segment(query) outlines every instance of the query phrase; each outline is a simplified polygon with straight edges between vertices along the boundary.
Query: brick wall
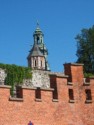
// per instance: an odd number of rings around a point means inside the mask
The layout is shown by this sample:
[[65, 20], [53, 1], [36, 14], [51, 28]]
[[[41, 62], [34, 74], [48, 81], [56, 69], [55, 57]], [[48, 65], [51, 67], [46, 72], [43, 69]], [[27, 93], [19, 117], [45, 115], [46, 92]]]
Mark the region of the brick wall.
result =
[[[52, 87], [47, 89], [41, 88], [41, 98], [36, 98], [35, 94], [36, 92], [36, 88], [33, 88], [20, 86], [18, 90], [19, 90], [21, 95], [20, 97], [18, 93], [18, 98], [14, 98], [10, 97], [10, 86], [0, 85], [0, 125], [27, 125], [30, 120], [35, 124], [33, 125], [94, 125], [94, 78], [89, 78], [84, 84], [83, 77], [83, 70], [82, 65], [65, 64], [65, 75], [60, 76], [56, 75], [50, 75], [50, 80], [51, 86]], [[92, 98], [90, 101], [89, 98], [86, 102], [86, 90], [91, 90], [91, 94]], [[73, 100], [69, 95], [69, 90], [73, 90]], [[57, 96], [53, 96], [54, 94], [56, 95], [57, 93]]]
[[68, 81], [76, 83], [74, 82], [77, 82], [82, 83], [83, 81], [83, 76], [84, 78], [83, 73], [83, 64], [71, 63], [73, 64], [69, 63], [68, 64], [64, 64], [65, 72], [66, 75], [69, 75]]

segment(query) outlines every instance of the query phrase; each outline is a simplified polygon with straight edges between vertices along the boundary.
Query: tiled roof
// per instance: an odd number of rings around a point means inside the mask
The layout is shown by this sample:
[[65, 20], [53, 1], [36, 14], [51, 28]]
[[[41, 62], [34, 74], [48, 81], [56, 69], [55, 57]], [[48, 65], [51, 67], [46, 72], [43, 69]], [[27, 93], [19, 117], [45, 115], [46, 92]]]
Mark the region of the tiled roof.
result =
[[32, 48], [28, 57], [28, 58], [32, 56], [44, 56], [41, 52], [37, 44], [34, 44], [33, 48]]

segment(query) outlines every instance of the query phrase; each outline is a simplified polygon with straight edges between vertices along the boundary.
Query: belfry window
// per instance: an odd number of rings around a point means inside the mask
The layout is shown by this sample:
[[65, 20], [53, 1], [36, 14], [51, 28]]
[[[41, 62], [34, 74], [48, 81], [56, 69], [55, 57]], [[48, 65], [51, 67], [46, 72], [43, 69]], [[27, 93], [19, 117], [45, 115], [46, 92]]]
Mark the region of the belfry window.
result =
[[37, 66], [36, 61], [35, 59], [35, 68]]
[[41, 38], [41, 44], [42, 42], [42, 36]]
[[41, 62], [41, 68], [42, 66], [42, 60]]
[[39, 43], [39, 37], [37, 37], [37, 43]]

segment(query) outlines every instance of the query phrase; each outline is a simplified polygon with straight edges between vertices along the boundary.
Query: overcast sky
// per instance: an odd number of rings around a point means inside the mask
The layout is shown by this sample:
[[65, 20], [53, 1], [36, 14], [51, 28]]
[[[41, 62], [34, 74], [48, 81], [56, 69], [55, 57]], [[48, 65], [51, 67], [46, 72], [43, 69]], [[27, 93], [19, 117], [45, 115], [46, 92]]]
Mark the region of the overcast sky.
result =
[[36, 27], [37, 20], [39, 21], [40, 27], [44, 34], [44, 39], [47, 49], [48, 47], [49, 54], [48, 58], [50, 66], [52, 71], [63, 71], [63, 65], [66, 61], [66, 63], [70, 62], [74, 62], [77, 60], [76, 53], [76, 48], [77, 50], [75, 38], [77, 34], [79, 34], [82, 28], [88, 28], [92, 27], [93, 24], [94, 26], [94, 0], [0, 0], [0, 63], [10, 64], [14, 64], [23, 66], [27, 66], [27, 59], [26, 59], [29, 52], [27, 52], [31, 49], [31, 45], [33, 45], [33, 32], [35, 31]]

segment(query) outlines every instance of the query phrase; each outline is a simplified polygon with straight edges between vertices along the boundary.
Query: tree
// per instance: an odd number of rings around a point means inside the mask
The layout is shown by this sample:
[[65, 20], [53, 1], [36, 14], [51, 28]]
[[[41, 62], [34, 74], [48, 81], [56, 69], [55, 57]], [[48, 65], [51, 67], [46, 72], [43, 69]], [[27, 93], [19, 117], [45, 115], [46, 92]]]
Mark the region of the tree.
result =
[[86, 73], [90, 73], [94, 74], [94, 26], [90, 27], [92, 28], [87, 29], [83, 29], [81, 30], [81, 34], [79, 34], [76, 36], [77, 44], [77, 50], [76, 54], [78, 58], [77, 61], [77, 63], [83, 63], [84, 65], [84, 72]]

